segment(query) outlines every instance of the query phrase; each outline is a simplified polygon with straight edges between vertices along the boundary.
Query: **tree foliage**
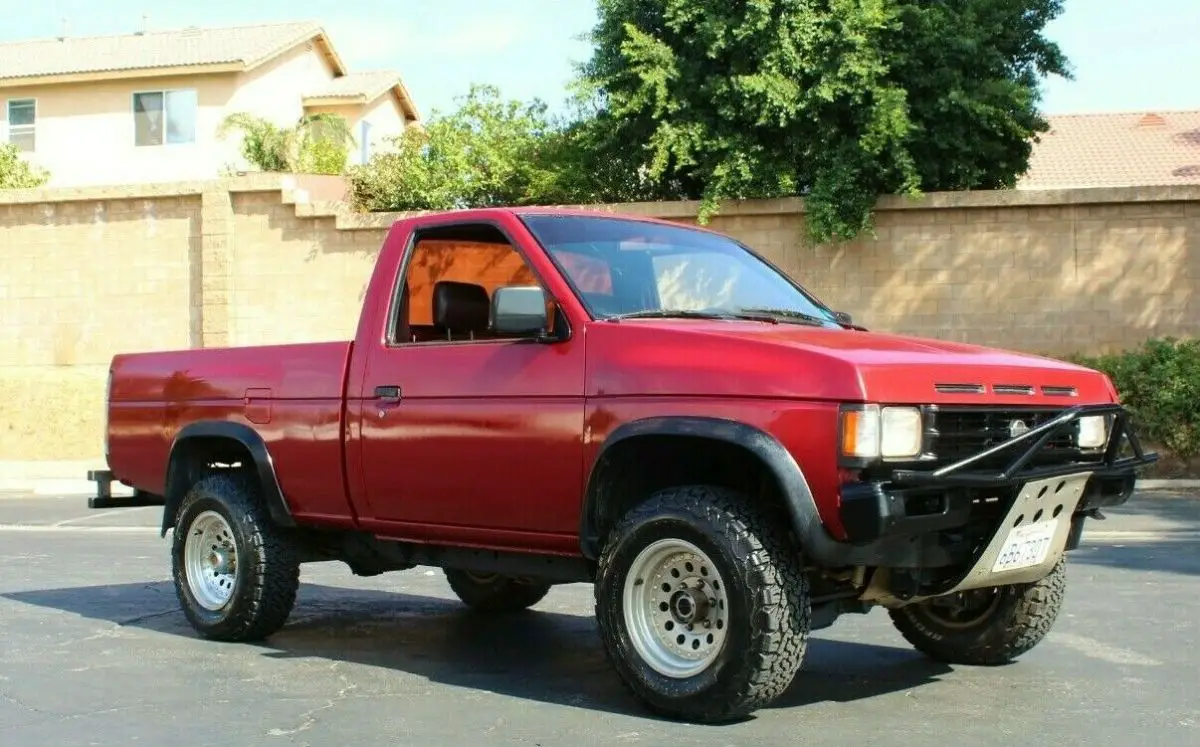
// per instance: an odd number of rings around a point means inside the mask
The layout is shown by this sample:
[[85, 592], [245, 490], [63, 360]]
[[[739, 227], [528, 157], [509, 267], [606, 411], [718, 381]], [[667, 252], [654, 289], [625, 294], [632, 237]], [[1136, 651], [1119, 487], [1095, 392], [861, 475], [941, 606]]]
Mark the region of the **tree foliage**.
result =
[[434, 115], [426, 127], [411, 127], [393, 141], [395, 147], [375, 155], [364, 168], [350, 170], [355, 197], [360, 206], [372, 210], [438, 210], [520, 204], [539, 199], [550, 191], [554, 176], [545, 153], [556, 146], [544, 105], [537, 102], [530, 104], [501, 100], [498, 90], [490, 86], [474, 86], [457, 110], [445, 116]]
[[582, 204], [682, 197], [663, 186], [670, 180], [652, 180], [646, 175], [637, 147], [630, 147], [632, 135], [625, 123], [604, 112], [587, 111], [588, 97], [579, 97], [570, 116], [552, 116], [544, 103], [505, 99], [494, 85], [474, 85], [453, 111], [445, 114], [435, 112], [425, 127], [411, 127], [365, 165], [349, 170], [355, 202], [358, 208], [373, 211], [442, 210], [509, 205], [548, 204]]
[[17, 147], [9, 143], [0, 143], [0, 189], [24, 189], [40, 187], [47, 183], [50, 175], [46, 170], [31, 164], [23, 159]]
[[1027, 167], [1031, 137], [1047, 127], [1037, 110], [1039, 80], [1046, 74], [1070, 75], [1059, 47], [1041, 36], [1044, 26], [1061, 12], [1061, 0], [743, 0], [599, 0], [599, 21], [593, 32], [594, 53], [582, 73], [603, 99], [603, 110], [633, 133], [629, 144], [645, 143], [651, 179], [671, 178], [704, 203], [702, 218], [712, 214], [719, 199], [804, 195], [814, 239], [849, 238], [870, 226], [871, 211], [878, 194], [1009, 187]]
[[581, 68], [571, 114], [552, 118], [543, 103], [505, 100], [493, 86], [475, 86], [454, 112], [434, 116], [425, 129], [411, 129], [352, 176], [358, 206], [371, 210], [451, 209], [475, 206], [700, 199], [702, 222], [727, 198], [806, 197], [809, 230], [816, 241], [853, 237], [871, 226], [872, 209], [879, 195], [1010, 187], [1027, 168], [1032, 137], [1048, 127], [1037, 111], [1040, 80], [1048, 74], [1070, 75], [1062, 53], [1041, 32], [1062, 10], [1059, 0], [598, 0], [599, 20], [592, 33], [593, 55]]
[[345, 171], [353, 138], [348, 125], [342, 116], [326, 113], [304, 115], [291, 127], [282, 127], [265, 118], [242, 112], [235, 112], [225, 118], [218, 129], [218, 137], [225, 137], [234, 130], [242, 132], [241, 153], [248, 163], [262, 171], [325, 174], [340, 174]]

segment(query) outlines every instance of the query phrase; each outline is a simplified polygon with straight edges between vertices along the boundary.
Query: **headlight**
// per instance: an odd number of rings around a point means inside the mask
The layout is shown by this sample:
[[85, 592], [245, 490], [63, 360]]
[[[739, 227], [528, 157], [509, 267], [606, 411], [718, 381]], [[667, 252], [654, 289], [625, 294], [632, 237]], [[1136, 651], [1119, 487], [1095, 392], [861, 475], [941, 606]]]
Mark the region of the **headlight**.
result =
[[1078, 422], [1078, 431], [1077, 444], [1080, 449], [1098, 449], [1104, 447], [1107, 442], [1107, 417], [1102, 415], [1090, 416], [1080, 418]]
[[874, 404], [847, 408], [841, 412], [841, 426], [842, 430], [841, 449], [844, 456], [859, 458], [912, 458], [920, 455], [923, 439], [922, 417], [920, 409], [913, 407], [878, 406]]

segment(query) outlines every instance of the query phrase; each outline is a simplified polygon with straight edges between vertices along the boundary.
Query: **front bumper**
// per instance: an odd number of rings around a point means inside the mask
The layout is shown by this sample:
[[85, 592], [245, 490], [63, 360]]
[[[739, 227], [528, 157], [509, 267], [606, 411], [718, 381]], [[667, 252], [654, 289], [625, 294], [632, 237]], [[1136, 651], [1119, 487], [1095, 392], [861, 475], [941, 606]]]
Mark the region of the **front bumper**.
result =
[[[1075, 406], [1030, 431], [952, 463], [923, 470], [898, 468], [869, 480], [843, 484], [839, 511], [848, 542], [869, 565], [907, 570], [896, 578], [907, 578], [907, 583], [894, 582], [901, 598], [930, 593], [948, 593], [970, 588], [1036, 580], [1049, 571], [1064, 552], [1078, 546], [1084, 522], [1089, 517], [1103, 518], [1098, 509], [1124, 504], [1134, 492], [1137, 469], [1156, 462], [1158, 455], [1144, 451], [1129, 421], [1128, 413], [1118, 404]], [[1101, 455], [1087, 459], [1030, 466], [1057, 436], [1084, 416], [1105, 415], [1112, 417], [1107, 443]], [[981, 468], [979, 464], [1006, 459], [1001, 468]], [[1121, 455], [1127, 445], [1130, 455]]]

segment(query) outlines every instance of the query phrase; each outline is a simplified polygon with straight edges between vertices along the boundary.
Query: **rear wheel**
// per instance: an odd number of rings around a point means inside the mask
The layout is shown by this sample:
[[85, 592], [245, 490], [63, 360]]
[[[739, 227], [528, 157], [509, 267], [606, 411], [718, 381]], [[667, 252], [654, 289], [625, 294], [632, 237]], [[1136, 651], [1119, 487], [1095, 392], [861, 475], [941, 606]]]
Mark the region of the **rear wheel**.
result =
[[632, 510], [613, 530], [600, 559], [595, 589], [597, 618], [607, 656], [627, 687], [654, 711], [670, 717], [699, 722], [718, 722], [740, 718], [773, 701], [788, 687], [803, 662], [810, 625], [810, 597], [796, 548], [772, 521], [738, 494], [715, 486], [666, 489]]
[[1035, 647], [1050, 630], [1060, 611], [1065, 596], [1066, 570], [1064, 557], [1048, 575], [1037, 582], [971, 590], [941, 598], [935, 598], [888, 611], [892, 622], [905, 639], [918, 650], [933, 658], [949, 663], [987, 666], [1007, 663]]
[[451, 588], [462, 602], [475, 609], [488, 612], [514, 612], [534, 606], [547, 595], [551, 587], [549, 583], [497, 574], [480, 573], [456, 569], [446, 569], [444, 573]]
[[176, 520], [172, 546], [173, 576], [177, 595], [188, 622], [205, 638], [227, 641], [253, 641], [267, 638], [285, 624], [295, 603], [299, 580], [299, 563], [293, 546], [286, 535], [272, 523], [260, 499], [257, 482], [235, 472], [222, 472], [201, 478], [184, 497]]

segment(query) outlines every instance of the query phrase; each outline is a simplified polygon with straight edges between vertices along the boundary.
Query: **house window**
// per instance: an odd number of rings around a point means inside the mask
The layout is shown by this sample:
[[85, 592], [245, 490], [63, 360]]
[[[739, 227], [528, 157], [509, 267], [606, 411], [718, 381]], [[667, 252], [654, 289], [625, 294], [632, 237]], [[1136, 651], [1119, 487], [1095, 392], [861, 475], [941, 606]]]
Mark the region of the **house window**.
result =
[[195, 143], [196, 135], [197, 95], [194, 89], [140, 92], [133, 95], [133, 108], [136, 146], [155, 146], [167, 144]]
[[7, 103], [8, 136], [9, 142], [16, 146], [18, 150], [25, 152], [31, 152], [35, 151], [35, 138], [36, 103], [35, 99], [10, 99]]
[[370, 161], [371, 151], [370, 132], [371, 124], [365, 119], [360, 122], [360, 155], [362, 164], [366, 164]]

